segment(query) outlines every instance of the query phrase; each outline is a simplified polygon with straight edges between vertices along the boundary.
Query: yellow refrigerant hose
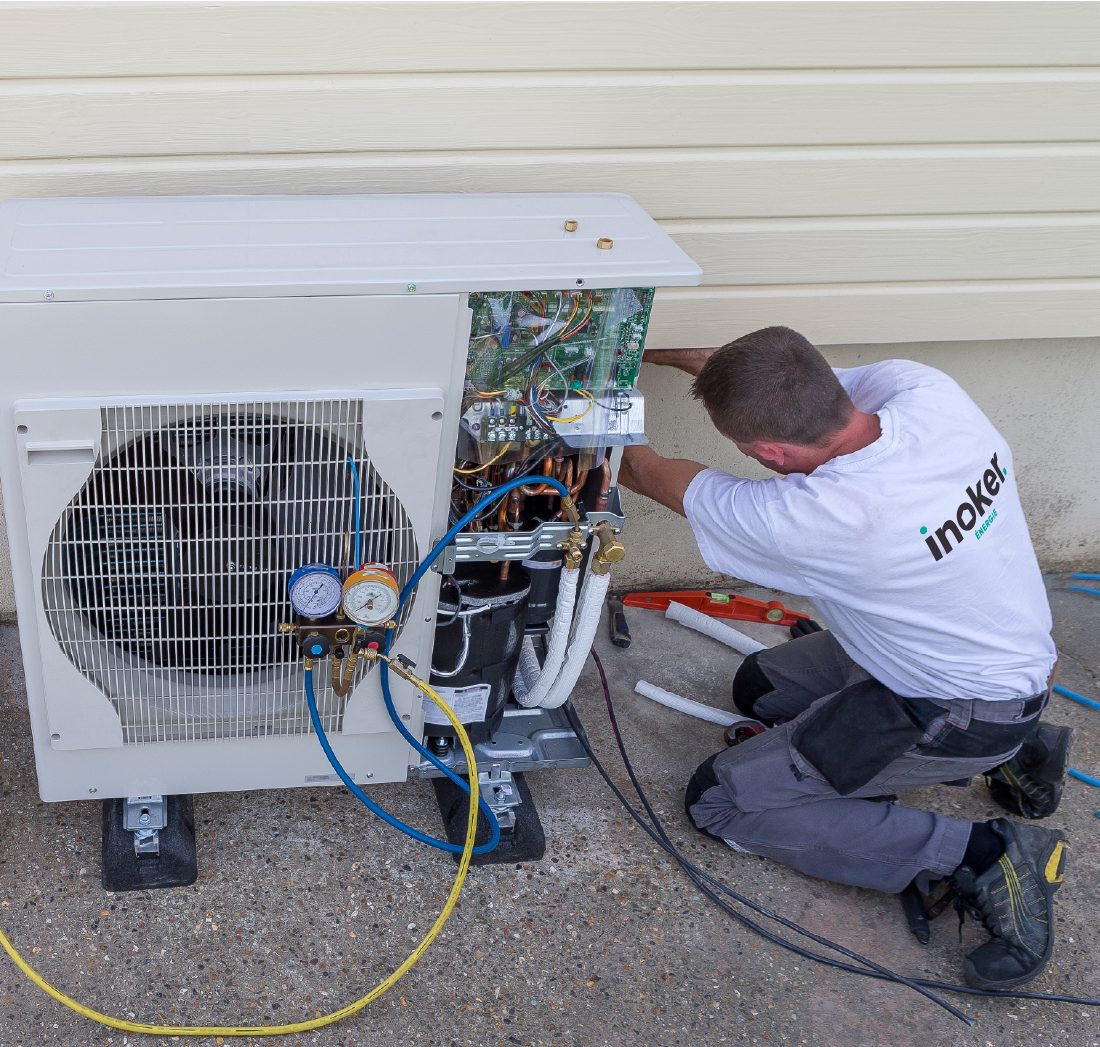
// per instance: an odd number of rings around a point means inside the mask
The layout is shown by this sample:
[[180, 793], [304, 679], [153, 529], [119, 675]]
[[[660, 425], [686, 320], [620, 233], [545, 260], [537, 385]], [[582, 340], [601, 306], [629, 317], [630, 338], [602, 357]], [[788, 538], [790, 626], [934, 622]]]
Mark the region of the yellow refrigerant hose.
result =
[[[333, 1024], [362, 1010], [394, 985], [412, 968], [438, 935], [450, 916], [460, 893], [470, 862], [475, 843], [478, 815], [477, 773], [474, 751], [464, 728], [448, 704], [426, 683], [405, 670], [401, 673], [440, 708], [455, 731], [465, 755], [471, 784], [466, 835], [457, 873], [445, 903], [433, 925], [406, 960], [364, 996], [338, 1010], [310, 1020], [284, 1025], [240, 1026], [181, 1026], [159, 1025], [129, 1021], [104, 1014], [80, 1003], [59, 990], [39, 974], [18, 952], [1, 929], [0, 945], [26, 977], [55, 1000], [76, 1013], [102, 1025], [126, 1032], [162, 1036], [227, 1037], [255, 1037], [278, 1036], [312, 1031]], [[389, 661], [383, 654], [379, 658]]]

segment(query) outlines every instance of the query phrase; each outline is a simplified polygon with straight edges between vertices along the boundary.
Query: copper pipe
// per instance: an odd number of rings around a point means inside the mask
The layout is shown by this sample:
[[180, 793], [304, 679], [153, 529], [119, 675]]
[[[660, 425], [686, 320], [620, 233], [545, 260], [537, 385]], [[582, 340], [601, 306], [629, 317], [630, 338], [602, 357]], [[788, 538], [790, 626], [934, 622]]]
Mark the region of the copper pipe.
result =
[[611, 485], [611, 471], [610, 460], [606, 458], [600, 467], [601, 473], [601, 480], [598, 494], [595, 501], [595, 511], [600, 512], [606, 511], [609, 500], [609, 493]]
[[570, 486], [570, 496], [575, 500], [581, 489], [584, 485], [588, 477], [588, 470], [578, 470], [576, 482]]
[[[524, 485], [518, 489], [525, 495], [530, 496], [536, 496], [548, 493], [551, 489], [545, 484], [537, 485]], [[552, 471], [554, 467], [554, 461], [551, 456], [547, 456], [543, 461], [542, 466], [542, 475], [553, 476]]]

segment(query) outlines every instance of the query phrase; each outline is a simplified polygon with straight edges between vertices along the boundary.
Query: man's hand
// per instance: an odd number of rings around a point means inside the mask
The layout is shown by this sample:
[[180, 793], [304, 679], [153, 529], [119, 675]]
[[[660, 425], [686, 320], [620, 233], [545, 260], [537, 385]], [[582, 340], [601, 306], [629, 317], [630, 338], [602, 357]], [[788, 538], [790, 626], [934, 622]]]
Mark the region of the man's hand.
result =
[[657, 501], [681, 515], [685, 515], [683, 498], [693, 478], [706, 467], [699, 463], [689, 460], [664, 458], [645, 445], [625, 447], [618, 476], [619, 484], [639, 494]]
[[674, 367], [694, 376], [698, 375], [700, 371], [710, 357], [717, 351], [717, 347], [710, 348], [697, 348], [663, 349], [647, 350], [644, 354], [642, 362]]

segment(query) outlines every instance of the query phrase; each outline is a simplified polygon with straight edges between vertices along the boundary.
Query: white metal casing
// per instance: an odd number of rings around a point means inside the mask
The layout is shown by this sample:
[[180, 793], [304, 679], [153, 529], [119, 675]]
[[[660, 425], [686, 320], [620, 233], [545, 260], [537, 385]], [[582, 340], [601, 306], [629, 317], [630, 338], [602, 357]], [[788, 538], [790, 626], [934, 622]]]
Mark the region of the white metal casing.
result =
[[[407, 511], [422, 555], [445, 529], [470, 320], [464, 292], [485, 289], [629, 286], [698, 282], [698, 271], [638, 207], [624, 196], [166, 198], [29, 200], [0, 204], [0, 341], [5, 351], [5, 379], [0, 397], [0, 459], [40, 790], [46, 800], [330, 784], [335, 778], [311, 734], [123, 745], [115, 708], [60, 652], [43, 612], [42, 551], [60, 514], [98, 459], [100, 412], [111, 404], [223, 402], [227, 400], [349, 398], [365, 401], [363, 442], [373, 464]], [[333, 748], [360, 783], [405, 780], [410, 752], [386, 718], [374, 672], [353, 690]], [[430, 662], [439, 577], [430, 573], [422, 582], [398, 649], [426, 670]], [[394, 681], [395, 701], [414, 733], [420, 729], [420, 701], [410, 686]], [[594, 247], [596, 233], [616, 239], [611, 252]], [[563, 232], [565, 219], [579, 221], [578, 235]], [[593, 244], [575, 239], [583, 229]]]
[[[630, 197], [617, 194], [422, 195], [389, 196], [84, 198], [17, 200], [0, 205], [1, 301], [39, 301], [48, 291], [56, 301], [195, 297], [436, 293], [586, 287], [647, 287], [698, 284], [701, 271]], [[612, 242], [609, 250], [596, 246], [604, 238]], [[577, 222], [576, 232], [566, 231], [566, 222]]]

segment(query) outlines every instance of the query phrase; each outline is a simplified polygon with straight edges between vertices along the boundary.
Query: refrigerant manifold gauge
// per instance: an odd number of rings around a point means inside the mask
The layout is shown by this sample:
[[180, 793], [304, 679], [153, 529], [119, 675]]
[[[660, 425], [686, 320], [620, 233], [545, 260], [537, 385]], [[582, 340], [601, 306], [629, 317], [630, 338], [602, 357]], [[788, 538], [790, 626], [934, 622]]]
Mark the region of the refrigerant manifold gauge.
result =
[[380, 563], [366, 563], [348, 577], [343, 586], [343, 607], [345, 615], [360, 626], [369, 627], [382, 626], [396, 615], [399, 605], [400, 589], [393, 573]]
[[298, 568], [291, 575], [288, 584], [289, 599], [294, 612], [302, 618], [318, 619], [330, 616], [340, 607], [342, 595], [342, 585], [339, 571], [329, 565], [318, 563], [309, 563]]

